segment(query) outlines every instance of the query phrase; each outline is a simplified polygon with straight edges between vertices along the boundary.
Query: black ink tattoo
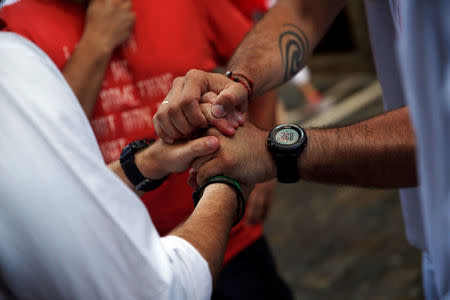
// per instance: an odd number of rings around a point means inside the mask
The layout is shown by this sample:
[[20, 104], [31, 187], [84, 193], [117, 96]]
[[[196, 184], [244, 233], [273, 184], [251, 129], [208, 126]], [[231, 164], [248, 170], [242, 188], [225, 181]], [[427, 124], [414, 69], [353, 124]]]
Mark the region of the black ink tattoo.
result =
[[285, 71], [284, 73], [283, 82], [286, 81], [298, 72], [304, 66], [305, 60], [309, 50], [308, 40], [304, 32], [300, 28], [295, 25], [291, 24], [284, 24], [285, 31], [282, 32], [279, 37], [279, 47]]

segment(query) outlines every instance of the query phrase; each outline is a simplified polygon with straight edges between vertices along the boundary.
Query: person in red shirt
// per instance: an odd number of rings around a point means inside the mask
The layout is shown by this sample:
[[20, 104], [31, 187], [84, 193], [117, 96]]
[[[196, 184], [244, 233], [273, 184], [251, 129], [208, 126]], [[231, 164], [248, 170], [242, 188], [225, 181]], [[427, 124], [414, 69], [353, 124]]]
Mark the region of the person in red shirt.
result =
[[[6, 30], [16, 32], [29, 39], [46, 52], [60, 69], [77, 97], [90, 120], [106, 164], [117, 159], [125, 145], [132, 141], [144, 138], [157, 138], [152, 120], [153, 115], [170, 89], [173, 79], [184, 74], [190, 69], [195, 68], [209, 71], [224, 63], [252, 25], [228, 0], [191, 0], [185, 1], [115, 0], [70, 1], [54, 0], [22, 0], [3, 7], [0, 16], [7, 24]], [[255, 276], [225, 276], [225, 282], [231, 282], [233, 287], [229, 292], [232, 299], [262, 299], [256, 288], [266, 297], [273, 298], [268, 290], [264, 290], [260, 286], [275, 286], [278, 294], [283, 284], [277, 275], [268, 249], [262, 237], [262, 224], [256, 221], [265, 214], [259, 211], [259, 216], [248, 222], [241, 222], [231, 232], [224, 262], [226, 267], [236, 265], [242, 275], [246, 274], [246, 267], [251, 272], [265, 274], [265, 283]], [[145, 194], [142, 198], [160, 234], [165, 235], [189, 216], [193, 212], [192, 189], [186, 182], [188, 173], [171, 174], [160, 188]], [[267, 196], [267, 186], [261, 185], [251, 197]], [[242, 255], [255, 258], [251, 265], [240, 263]], [[236, 120], [229, 120], [234, 127], [226, 128], [231, 134], [238, 125], [236, 121], [242, 116], [236, 116]], [[254, 252], [255, 245], [258, 252], [263, 247], [262, 255]], [[215, 126], [230, 126], [219, 122]], [[249, 280], [255, 282], [253, 290]], [[255, 109], [255, 115], [261, 112]]]

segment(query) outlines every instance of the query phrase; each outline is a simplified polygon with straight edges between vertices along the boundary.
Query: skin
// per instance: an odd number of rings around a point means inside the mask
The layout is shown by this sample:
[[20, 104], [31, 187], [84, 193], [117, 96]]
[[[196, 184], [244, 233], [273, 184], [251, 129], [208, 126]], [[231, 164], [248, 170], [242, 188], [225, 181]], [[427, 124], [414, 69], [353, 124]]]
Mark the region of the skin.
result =
[[[255, 224], [264, 221], [267, 216], [272, 204], [274, 200], [274, 195], [277, 184], [276, 180], [272, 180], [265, 183], [256, 184], [254, 189], [250, 195], [247, 204], [245, 218], [246, 224]], [[267, 92], [256, 99], [253, 99], [249, 106], [248, 113], [248, 120], [257, 127], [264, 130], [269, 130], [276, 125], [275, 117], [278, 91], [276, 89], [271, 91]]]
[[[417, 185], [415, 158], [415, 137], [406, 108], [402, 108], [347, 127], [331, 129], [317, 129], [305, 130], [309, 140], [307, 146], [297, 161], [297, 166], [300, 175], [304, 180], [308, 180], [326, 183], [349, 184], [370, 187], [390, 188], [395, 187], [408, 187]], [[221, 145], [219, 151], [205, 157], [196, 159], [193, 163], [194, 172], [192, 174], [199, 185], [208, 178], [217, 174], [223, 174], [243, 182], [253, 184], [270, 180], [276, 177], [276, 165], [266, 146], [266, 142], [269, 132], [258, 129], [250, 123], [245, 123], [232, 138], [223, 135], [216, 129], [209, 129], [207, 134], [218, 137]]]
[[[415, 161], [415, 138], [407, 108], [402, 108], [354, 125], [341, 128], [317, 130], [307, 130], [308, 144], [298, 160], [299, 171], [303, 179], [325, 182], [377, 187], [400, 187], [417, 185]], [[304, 66], [307, 59], [345, 3], [339, 0], [281, 0], [265, 16], [246, 37], [230, 60], [228, 70], [245, 74], [254, 81], [254, 94], [259, 95], [286, 81]], [[242, 181], [255, 183], [269, 180], [275, 177], [273, 161], [266, 148], [267, 131], [262, 133], [249, 124], [240, 128], [236, 133], [234, 138], [225, 139], [216, 131], [207, 132], [219, 137], [222, 147], [210, 161], [196, 160], [193, 175], [198, 183], [217, 173], [223, 173]], [[214, 117], [222, 116], [232, 109], [246, 110], [247, 104], [247, 92], [240, 84], [234, 83], [226, 77], [199, 71], [191, 71], [182, 79], [185, 87], [190, 87], [179, 94], [185, 101], [199, 99], [197, 94], [213, 91], [217, 96], [212, 102], [211, 110]], [[156, 120], [164, 120], [164, 126], [158, 129], [168, 136], [166, 129], [171, 126], [170, 116], [158, 111]], [[196, 95], [188, 99], [184, 95]]]
[[[230, 61], [227, 69], [244, 74], [254, 82], [254, 96], [260, 95], [286, 81], [304, 66], [313, 49], [318, 43], [344, 5], [344, 0], [319, 0], [315, 1], [305, 0], [281, 0], [258, 22], [237, 49]], [[236, 108], [241, 112], [246, 112], [248, 105], [248, 92], [242, 85], [231, 80], [223, 75], [209, 73], [197, 70], [191, 70], [185, 76], [178, 79], [178, 84], [172, 88], [173, 92], [169, 93], [168, 100], [173, 106], [170, 113], [166, 110], [158, 110], [153, 122], [158, 126], [158, 135], [167, 138], [176, 139], [182, 136], [174, 134], [174, 130], [176, 119], [173, 117], [189, 119], [195, 114], [197, 119], [201, 119], [200, 110], [179, 109], [184, 106], [195, 107], [195, 102], [201, 101], [203, 93], [213, 92], [217, 95], [212, 111], [214, 117], [223, 117]], [[198, 127], [185, 122], [185, 132], [194, 132]]]
[[132, 4], [131, 0], [94, 0], [90, 1], [70, 1], [82, 5], [87, 5], [86, 18], [84, 32], [76, 49], [62, 71], [65, 78], [74, 92], [88, 117], [92, 115], [95, 105], [109, 61], [114, 50], [128, 39], [132, 32], [135, 20], [135, 15], [132, 9]]
[[[225, 184], [212, 184], [206, 188], [200, 201], [193, 213], [186, 221], [168, 234], [183, 238], [195, 247], [208, 263], [214, 281], [220, 272], [230, 230], [236, 217], [237, 203], [235, 192]], [[189, 168], [194, 159], [216, 152], [220, 148], [217, 137], [208, 136], [171, 145], [166, 144], [159, 140], [135, 156], [135, 161], [138, 168], [145, 177], [152, 179], [158, 179], [175, 172], [181, 172]], [[122, 169], [119, 161], [114, 161], [108, 167], [134, 191], [134, 187], [129, 181]], [[247, 198], [252, 187], [246, 184], [242, 185], [244, 196]], [[211, 240], [211, 236], [216, 237]]]

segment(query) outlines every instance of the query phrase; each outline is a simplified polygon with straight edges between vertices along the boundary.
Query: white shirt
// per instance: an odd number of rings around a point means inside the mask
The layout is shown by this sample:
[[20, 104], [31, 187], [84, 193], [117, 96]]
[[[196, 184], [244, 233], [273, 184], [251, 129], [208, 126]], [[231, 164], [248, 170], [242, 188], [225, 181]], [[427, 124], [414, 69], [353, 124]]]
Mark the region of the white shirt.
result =
[[414, 0], [402, 1], [366, 1], [371, 38], [378, 72], [383, 91], [383, 98], [388, 107], [392, 108], [408, 104], [417, 139], [417, 159], [419, 188], [402, 191], [402, 203], [408, 237], [411, 242], [429, 255], [433, 268], [433, 278], [439, 299], [450, 299], [450, 51], [450, 1], [424, 1]]
[[446, 0], [434, 1], [428, 1], [408, 0], [410, 1], [397, 1], [399, 8], [399, 34], [397, 48], [403, 82], [404, 91], [410, 110], [411, 118], [413, 122], [417, 139], [417, 167], [419, 176], [420, 206], [420, 211], [423, 222], [423, 232], [426, 249], [434, 269], [434, 277], [439, 299], [450, 299], [450, 16], [450, 1]]
[[0, 270], [0, 298], [43, 299], [205, 299], [211, 296], [212, 280], [207, 263], [194, 247], [183, 239], [173, 236], [160, 238], [144, 206], [138, 197], [105, 166], [94, 135], [81, 107], [59, 70], [43, 52], [30, 42], [12, 33], [0, 33]]

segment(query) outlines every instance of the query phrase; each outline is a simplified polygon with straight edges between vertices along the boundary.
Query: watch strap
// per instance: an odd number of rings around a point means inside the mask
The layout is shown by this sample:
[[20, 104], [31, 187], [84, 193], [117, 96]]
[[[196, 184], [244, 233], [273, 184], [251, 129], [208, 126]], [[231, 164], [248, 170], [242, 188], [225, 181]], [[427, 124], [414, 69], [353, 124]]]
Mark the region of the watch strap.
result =
[[151, 140], [146, 139], [133, 142], [124, 147], [121, 154], [120, 158], [120, 162], [123, 170], [125, 174], [130, 181], [135, 187], [136, 190], [146, 192], [153, 190], [159, 187], [165, 180], [167, 176], [161, 179], [153, 180], [146, 178], [140, 171], [136, 165], [135, 160], [135, 154], [141, 150], [151, 145], [155, 141]]
[[298, 171], [297, 160], [298, 156], [294, 154], [281, 155], [277, 154], [275, 157], [275, 161], [277, 166], [277, 180], [281, 183], [293, 183], [297, 182], [300, 178]]

